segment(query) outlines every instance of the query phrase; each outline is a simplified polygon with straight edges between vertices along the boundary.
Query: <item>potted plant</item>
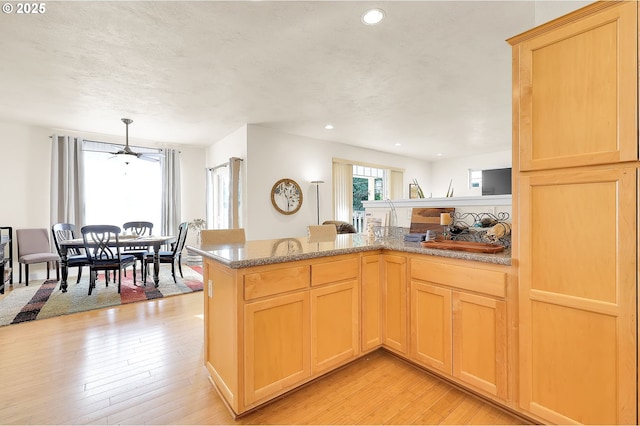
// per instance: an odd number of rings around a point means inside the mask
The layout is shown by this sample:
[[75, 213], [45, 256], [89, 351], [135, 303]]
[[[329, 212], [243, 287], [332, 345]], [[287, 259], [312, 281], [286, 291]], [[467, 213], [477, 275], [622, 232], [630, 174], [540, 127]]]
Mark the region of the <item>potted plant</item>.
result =
[[197, 243], [200, 244], [201, 241], [200, 236], [201, 230], [205, 228], [206, 224], [205, 220], [201, 218], [197, 218], [188, 223], [189, 230], [190, 229], [196, 232]]
[[[189, 229], [194, 231], [196, 234], [196, 239], [198, 246], [201, 242], [201, 232], [206, 226], [206, 221], [201, 218], [197, 218], [190, 221], [188, 225]], [[188, 250], [187, 253], [187, 264], [193, 265], [202, 263], [202, 257], [195, 253]]]

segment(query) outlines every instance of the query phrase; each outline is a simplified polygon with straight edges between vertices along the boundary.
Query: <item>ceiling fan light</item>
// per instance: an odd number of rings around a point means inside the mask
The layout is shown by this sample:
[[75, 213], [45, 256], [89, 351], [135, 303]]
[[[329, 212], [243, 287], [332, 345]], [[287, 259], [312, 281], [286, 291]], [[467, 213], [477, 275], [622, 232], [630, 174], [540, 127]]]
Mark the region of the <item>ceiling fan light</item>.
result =
[[130, 164], [132, 162], [137, 159], [137, 155], [122, 152], [121, 153], [117, 153], [115, 156], [117, 160], [126, 165]]

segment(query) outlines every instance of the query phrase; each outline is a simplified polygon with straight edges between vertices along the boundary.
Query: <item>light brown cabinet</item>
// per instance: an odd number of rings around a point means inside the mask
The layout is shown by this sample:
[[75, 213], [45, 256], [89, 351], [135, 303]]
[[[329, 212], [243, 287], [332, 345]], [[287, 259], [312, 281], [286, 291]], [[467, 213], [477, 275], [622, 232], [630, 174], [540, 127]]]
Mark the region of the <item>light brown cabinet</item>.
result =
[[[384, 347], [403, 357], [432, 368], [422, 357], [439, 358], [429, 346], [437, 333], [447, 341], [439, 348], [448, 351], [448, 355], [439, 357], [449, 364], [440, 371], [461, 384], [489, 396], [500, 395], [501, 384], [491, 378], [499, 375], [501, 370], [487, 362], [503, 362], [499, 352], [490, 348], [503, 337], [499, 320], [504, 306], [497, 299], [505, 299], [505, 281], [509, 267], [478, 264], [462, 260], [454, 261], [428, 256], [378, 250], [371, 252], [341, 255], [235, 269], [206, 258], [204, 264], [205, 290], [205, 363], [213, 383], [234, 413], [241, 414], [339, 367], [376, 348]], [[410, 311], [412, 316], [427, 314], [429, 321], [420, 320], [411, 330], [426, 346], [420, 346], [421, 355], [414, 357], [409, 337]], [[445, 295], [444, 312], [436, 313], [436, 304], [421, 297], [429, 293]], [[408, 292], [410, 258], [414, 288], [424, 290], [418, 297]], [[488, 385], [495, 383], [496, 391]]]
[[402, 256], [382, 254], [383, 288], [383, 344], [390, 349], [401, 354], [406, 354], [408, 345], [407, 332], [407, 274], [406, 257]]
[[364, 352], [378, 348], [382, 343], [382, 288], [381, 281], [382, 265], [381, 254], [377, 253], [369, 255], [362, 255], [361, 292], [361, 350]]
[[[357, 274], [349, 280], [312, 289], [310, 293], [311, 297], [311, 338], [312, 374], [319, 374], [330, 370], [355, 358], [360, 352], [359, 323], [360, 311], [359, 307], [360, 301]], [[358, 262], [357, 257], [352, 260]]]
[[520, 304], [520, 397], [522, 407], [548, 421], [559, 423], [575, 422], [608, 424], [635, 423], [636, 359], [635, 315], [636, 309], [636, 208], [636, 168], [629, 167], [581, 170], [572, 169], [521, 176], [519, 188], [521, 210], [519, 258]]
[[349, 362], [360, 355], [360, 273], [361, 257], [358, 253], [315, 259], [236, 269], [229, 268], [207, 258], [204, 263], [205, 289], [205, 364], [215, 385], [234, 413], [240, 414], [308, 381]]
[[634, 2], [599, 2], [509, 40], [513, 44], [514, 144], [514, 214], [513, 257], [519, 283], [519, 402], [521, 409], [545, 423], [632, 424], [637, 423], [637, 297], [638, 257], [637, 253], [638, 83], [638, 4]]
[[507, 400], [507, 332], [506, 305], [505, 301], [479, 295], [453, 291], [453, 376], [474, 387], [503, 400]]
[[[507, 376], [508, 372], [507, 351], [508, 345], [506, 291], [508, 272], [499, 268], [483, 269], [470, 268], [434, 260], [427, 261], [413, 258], [411, 262], [410, 332], [411, 338], [410, 358], [423, 365], [455, 378], [477, 390], [506, 401], [508, 397]], [[461, 287], [479, 291], [488, 291], [487, 295], [461, 291]]]
[[447, 374], [452, 374], [452, 306], [451, 290], [417, 281], [411, 280], [411, 287], [410, 329], [411, 337], [411, 358], [427, 367], [432, 368]]
[[567, 16], [561, 23], [557, 21], [512, 38], [514, 65], [514, 122], [514, 155], [519, 156], [519, 169], [523, 171], [633, 161], [638, 159], [637, 127], [637, 6], [635, 2], [622, 2], [610, 8], [610, 2], [601, 2]]
[[300, 383], [311, 376], [310, 353], [308, 349], [310, 344], [309, 310], [310, 304], [308, 291], [295, 293], [246, 304], [244, 308], [244, 343], [245, 355], [244, 370], [245, 404], [249, 405], [255, 402], [268, 397], [287, 387]]

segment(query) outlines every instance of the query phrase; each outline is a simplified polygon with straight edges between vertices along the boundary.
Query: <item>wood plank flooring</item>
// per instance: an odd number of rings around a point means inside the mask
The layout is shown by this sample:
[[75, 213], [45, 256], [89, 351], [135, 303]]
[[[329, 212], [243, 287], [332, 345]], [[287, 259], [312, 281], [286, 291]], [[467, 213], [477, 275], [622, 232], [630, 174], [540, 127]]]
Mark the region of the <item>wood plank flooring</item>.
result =
[[232, 417], [209, 381], [203, 362], [202, 292], [138, 303], [9, 326], [0, 327], [0, 424], [519, 424], [520, 420], [441, 381], [383, 351], [377, 351], [236, 421]]

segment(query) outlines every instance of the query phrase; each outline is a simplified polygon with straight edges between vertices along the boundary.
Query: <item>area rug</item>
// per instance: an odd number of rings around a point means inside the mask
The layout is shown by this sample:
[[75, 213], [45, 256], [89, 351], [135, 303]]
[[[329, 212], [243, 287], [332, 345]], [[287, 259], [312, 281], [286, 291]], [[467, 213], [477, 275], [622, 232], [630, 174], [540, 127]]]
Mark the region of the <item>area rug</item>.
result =
[[170, 267], [161, 267], [159, 277], [159, 287], [154, 287], [152, 278], [148, 276], [146, 287], [141, 281], [139, 270], [136, 285], [134, 285], [132, 271], [128, 269], [127, 276], [122, 276], [121, 293], [117, 293], [117, 283], [111, 279], [108, 286], [105, 285], [104, 274], [100, 274], [91, 295], [88, 295], [89, 277], [88, 268], [84, 267], [81, 281], [76, 285], [76, 276], [69, 276], [68, 283], [68, 291], [64, 294], [60, 289], [60, 282], [53, 280], [47, 280], [39, 284], [34, 279], [28, 287], [23, 283], [14, 283], [11, 291], [0, 299], [0, 326], [13, 324], [113, 306], [161, 298], [199, 291], [203, 290], [202, 267], [182, 265], [183, 279], [177, 270], [177, 283], [173, 282]]

